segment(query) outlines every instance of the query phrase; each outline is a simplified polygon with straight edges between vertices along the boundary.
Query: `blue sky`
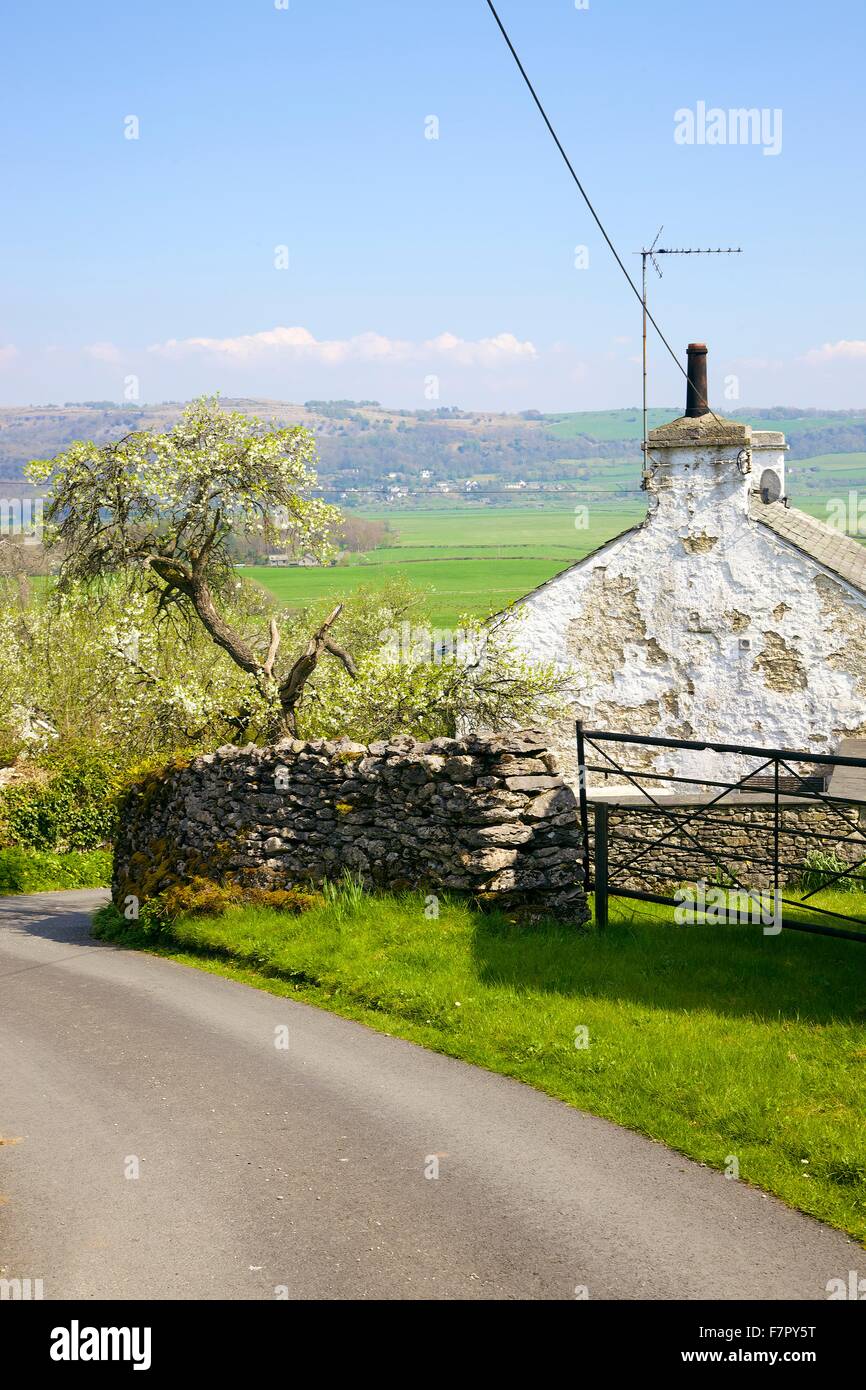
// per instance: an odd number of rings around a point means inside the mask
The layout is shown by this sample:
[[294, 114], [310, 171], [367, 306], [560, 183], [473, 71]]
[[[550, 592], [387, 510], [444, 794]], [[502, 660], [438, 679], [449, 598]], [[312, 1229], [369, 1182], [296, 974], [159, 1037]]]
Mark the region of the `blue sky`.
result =
[[[203, 391], [282, 398], [373, 398], [398, 406], [574, 410], [633, 405], [639, 398], [640, 309], [603, 244], [529, 98], [483, 0], [289, 0], [285, 10], [268, 0], [81, 0], [77, 5], [6, 0], [0, 74], [3, 175], [0, 404], [115, 398], [137, 389], [144, 401], [184, 398]], [[499, 0], [498, 8], [590, 194], [635, 276], [638, 249], [664, 222], [666, 245], [743, 245], [742, 257], [671, 260], [651, 287], [652, 307], [676, 348], [700, 338], [710, 343], [712, 395], [725, 405], [866, 406], [866, 275], [863, 256], [866, 9], [859, 0], [727, 0], [726, 4], [632, 0]], [[677, 144], [675, 112], [696, 110], [781, 110], [781, 149], [768, 155], [760, 143]], [[676, 372], [653, 347], [651, 401], [680, 402]], [[139, 139], [124, 138], [128, 116], [139, 118]], [[431, 115], [438, 119], [438, 139], [424, 138]], [[587, 268], [574, 267], [579, 245], [588, 249]], [[277, 269], [278, 247], [288, 247], [288, 269]]]

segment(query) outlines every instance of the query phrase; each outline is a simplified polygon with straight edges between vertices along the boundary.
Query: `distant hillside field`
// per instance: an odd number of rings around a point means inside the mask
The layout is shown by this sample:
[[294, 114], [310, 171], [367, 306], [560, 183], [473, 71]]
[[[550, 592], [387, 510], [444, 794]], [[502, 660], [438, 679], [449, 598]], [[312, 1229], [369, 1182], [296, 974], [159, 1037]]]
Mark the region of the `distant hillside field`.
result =
[[442, 629], [454, 629], [463, 614], [482, 617], [502, 608], [565, 568], [567, 561], [509, 559], [490, 561], [469, 559], [420, 562], [409, 566], [390, 564], [298, 570], [267, 568], [247, 568], [242, 573], [256, 580], [290, 607], [301, 608], [321, 598], [337, 600], [364, 585], [374, 589], [395, 576], [409, 577], [412, 583], [429, 592], [418, 611], [418, 620]]
[[[581, 436], [607, 441], [639, 441], [642, 437], [642, 412], [638, 409], [601, 412], [584, 412], [546, 416], [550, 432], [560, 439], [570, 439]], [[672, 408], [654, 408], [648, 411], [648, 426], [650, 430], [675, 418], [679, 412]]]
[[[370, 402], [310, 401], [305, 406], [270, 400], [226, 399], [223, 406], [284, 425], [302, 424], [314, 432], [319, 452], [319, 492], [347, 512], [387, 523], [389, 542], [343, 566], [323, 569], [246, 568], [242, 570], [296, 610], [320, 598], [336, 599], [364, 585], [380, 585], [399, 573], [427, 592], [422, 611], [435, 626], [453, 627], [463, 612], [480, 618], [501, 609], [645, 516], [638, 408], [600, 412], [497, 414], [452, 409], [394, 410]], [[856, 529], [859, 505], [850, 506], [850, 493], [866, 494], [866, 411], [803, 412], [783, 408], [723, 411], [762, 429], [784, 430], [791, 446], [787, 458], [787, 491], [792, 503], [827, 521], [834, 512]], [[18, 496], [22, 464], [32, 457], [52, 457], [76, 438], [106, 442], [138, 428], [164, 430], [177, 420], [183, 404], [131, 405], [94, 402], [46, 407], [0, 408], [0, 501]], [[649, 414], [650, 428], [674, 418], [678, 410], [655, 407]]]
[[[538, 556], [577, 558], [644, 514], [645, 505], [637, 500], [625, 507], [622, 503], [592, 504], [587, 507], [589, 528], [583, 526], [582, 502], [570, 507], [560, 507], [553, 498], [545, 509], [474, 508], [417, 510], [394, 514], [388, 511], [370, 512], [372, 518], [385, 520], [397, 534], [399, 558], [408, 558], [402, 551], [410, 546], [454, 552], [471, 548], [485, 551], [493, 556], [502, 550], [518, 548]], [[379, 557], [394, 557], [396, 548], [390, 547], [372, 553]]]
[[338, 599], [362, 586], [374, 588], [399, 575], [427, 592], [418, 616], [441, 628], [453, 628], [464, 614], [481, 618], [498, 611], [641, 519], [643, 507], [607, 508], [592, 514], [589, 529], [576, 529], [574, 511], [544, 513], [506, 511], [409, 513], [390, 519], [400, 543], [368, 553], [363, 563], [325, 568], [294, 568], [246, 567], [241, 573], [252, 578], [292, 608], [301, 608], [321, 598]]
[[[248, 566], [244, 572], [293, 608], [300, 608], [323, 597], [336, 600], [362, 586], [375, 587], [400, 574], [428, 594], [421, 609], [434, 626], [453, 627], [463, 613], [482, 618], [501, 609], [644, 518], [647, 509], [642, 495], [624, 502], [591, 502], [584, 517], [580, 502], [566, 508], [551, 499], [546, 507], [502, 508], [467, 505], [442, 508], [366, 511], [366, 516], [387, 521], [395, 543], [373, 550], [346, 567], [287, 569]], [[825, 477], [822, 460], [803, 461], [819, 468], [808, 480], [821, 479], [819, 489], [800, 487], [796, 503], [826, 521], [828, 497], [847, 496], [847, 483], [840, 489], [838, 456], [831, 456]], [[853, 478], [859, 465], [854, 464], [849, 472]]]
[[802, 489], [810, 489], [817, 486], [824, 490], [836, 481], [852, 486], [864, 486], [866, 482], [866, 452], [852, 452], [850, 453], [834, 453], [794, 460], [789, 469], [790, 478], [795, 487]]
[[[371, 403], [311, 401], [304, 405], [269, 400], [225, 399], [223, 405], [282, 425], [303, 424], [315, 433], [320, 453], [319, 477], [324, 492], [335, 500], [360, 507], [376, 500], [397, 501], [406, 493], [429, 498], [448, 485], [455, 500], [468, 480], [478, 480], [480, 492], [513, 505], [518, 500], [504, 491], [522, 482], [532, 487], [550, 489], [558, 483], [586, 482], [587, 469], [599, 483], [598, 468], [604, 472], [604, 483], [633, 489], [640, 474], [641, 412], [636, 408], [597, 412], [496, 414], [453, 409], [395, 410]], [[150, 405], [85, 402], [43, 407], [0, 407], [0, 477], [18, 478], [25, 463], [33, 458], [50, 458], [76, 440], [111, 441], [137, 429], [167, 429], [183, 409], [180, 401]], [[866, 410], [811, 413], [787, 408], [718, 410], [760, 428], [785, 430], [794, 460], [866, 453]], [[649, 411], [650, 428], [674, 418], [680, 411], [674, 406]]]

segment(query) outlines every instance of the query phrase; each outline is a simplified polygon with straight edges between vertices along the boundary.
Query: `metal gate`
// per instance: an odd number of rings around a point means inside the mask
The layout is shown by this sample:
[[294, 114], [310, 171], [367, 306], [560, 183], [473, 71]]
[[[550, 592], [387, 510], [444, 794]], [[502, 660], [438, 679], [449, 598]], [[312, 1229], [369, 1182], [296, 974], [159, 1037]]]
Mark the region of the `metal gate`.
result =
[[[659, 853], [697, 853], [698, 860], [715, 866], [719, 891], [744, 893], [754, 902], [756, 887], [739, 882], [746, 863], [770, 881], [781, 928], [866, 942], [866, 917], [817, 905], [814, 896], [836, 885], [866, 883], [866, 757], [824, 754], [744, 745], [659, 738], [588, 729], [576, 723], [580, 808], [588, 889], [594, 890], [597, 926], [606, 927], [610, 895], [679, 907], [683, 897], [643, 887], [628, 887], [628, 879], [658, 880], [660, 888], [671, 886], [671, 869], [659, 866]], [[627, 766], [628, 751], [637, 747], [718, 754], [754, 760], [756, 764], [740, 780], [684, 776]], [[758, 855], [718, 849], [720, 825], [743, 831], [756, 829], [745, 813], [760, 809], [769, 852]], [[795, 898], [783, 896], [783, 879], [790, 883], [807, 874], [810, 851], [818, 846], [845, 866], [819, 875], [820, 883]], [[628, 812], [653, 809], [663, 828], [643, 838], [630, 833]], [[789, 813], [824, 808], [827, 829], [812, 830]], [[605, 783], [590, 787], [591, 774], [604, 776]], [[622, 745], [627, 753], [614, 756], [610, 745]], [[811, 919], [805, 922], [792, 915], [795, 910]], [[840, 855], [860, 856], [840, 861]]]

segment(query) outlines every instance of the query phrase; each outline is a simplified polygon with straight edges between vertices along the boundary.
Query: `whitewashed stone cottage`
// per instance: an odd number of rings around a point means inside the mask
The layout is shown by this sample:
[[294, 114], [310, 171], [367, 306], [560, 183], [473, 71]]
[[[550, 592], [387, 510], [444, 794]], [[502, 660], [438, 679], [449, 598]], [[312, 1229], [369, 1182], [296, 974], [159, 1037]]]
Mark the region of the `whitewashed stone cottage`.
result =
[[[785, 435], [718, 418], [706, 408], [706, 347], [695, 343], [689, 347], [689, 385], [686, 415], [650, 433], [644, 475], [648, 506], [645, 519], [519, 600], [514, 630], [518, 646], [532, 658], [554, 659], [575, 668], [570, 717], [550, 730], [551, 743], [567, 772], [576, 766], [574, 721], [581, 718], [587, 727], [637, 734], [835, 752], [844, 737], [866, 737], [866, 548], [835, 529], [785, 504]], [[702, 754], [629, 750], [629, 764], [701, 776], [721, 768]], [[732, 759], [728, 770], [741, 774], [747, 767]]]

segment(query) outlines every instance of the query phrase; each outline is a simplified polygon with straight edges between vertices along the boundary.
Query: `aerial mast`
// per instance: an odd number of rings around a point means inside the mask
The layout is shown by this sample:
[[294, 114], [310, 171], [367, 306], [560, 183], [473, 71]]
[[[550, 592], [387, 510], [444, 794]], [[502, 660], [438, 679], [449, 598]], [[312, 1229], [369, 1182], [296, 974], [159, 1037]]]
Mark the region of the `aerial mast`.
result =
[[638, 253], [642, 260], [642, 425], [644, 471], [646, 467], [648, 434], [647, 379], [647, 262], [651, 262], [659, 278], [664, 276], [656, 257], [675, 255], [720, 255], [741, 254], [743, 248], [661, 248], [657, 245], [663, 226], [658, 231], [650, 247], [644, 248]]

